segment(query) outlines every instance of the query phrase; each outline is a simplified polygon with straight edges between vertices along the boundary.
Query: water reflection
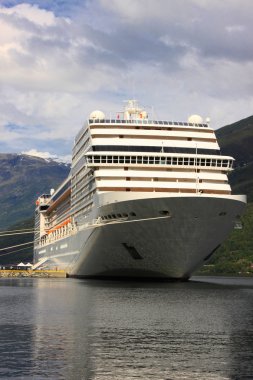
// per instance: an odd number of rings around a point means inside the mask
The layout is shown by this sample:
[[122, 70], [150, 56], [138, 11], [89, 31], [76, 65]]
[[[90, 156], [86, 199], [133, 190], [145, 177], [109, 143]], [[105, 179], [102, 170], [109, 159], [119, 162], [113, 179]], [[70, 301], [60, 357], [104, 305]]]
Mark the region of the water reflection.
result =
[[15, 281], [0, 281], [0, 312], [1, 330], [0, 353], [0, 377], [32, 379], [82, 379], [86, 380], [157, 379], [207, 379], [251, 379], [253, 371], [253, 337], [252, 310], [253, 280], [237, 283], [229, 280], [218, 283], [214, 278], [208, 281], [170, 284], [164, 283], [130, 283], [87, 281], [68, 279], [26, 279], [21, 283], [19, 279]]
[[[93, 379], [92, 361], [90, 353], [92, 330], [92, 300], [89, 286], [80, 287], [78, 281], [72, 280], [62, 280], [60, 281], [51, 281], [49, 290], [47, 282], [41, 282], [38, 284], [36, 317], [36, 324], [37, 326], [34, 355], [35, 371], [39, 380], [45, 372], [51, 379]], [[46, 351], [44, 347], [49, 347]]]

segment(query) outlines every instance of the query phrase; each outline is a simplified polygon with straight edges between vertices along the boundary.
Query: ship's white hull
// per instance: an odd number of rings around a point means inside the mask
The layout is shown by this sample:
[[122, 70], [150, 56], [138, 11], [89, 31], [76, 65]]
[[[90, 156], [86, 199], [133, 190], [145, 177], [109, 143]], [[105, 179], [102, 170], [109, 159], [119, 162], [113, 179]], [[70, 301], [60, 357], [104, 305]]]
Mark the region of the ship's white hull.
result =
[[106, 204], [105, 200], [98, 202], [93, 211], [92, 219], [102, 215], [133, 214], [126, 220], [119, 219], [115, 222], [111, 222], [95, 227], [82, 227], [73, 235], [44, 246], [35, 250], [35, 262], [41, 262], [41, 267], [65, 269], [69, 276], [92, 277], [139, 277], [181, 279], [188, 279], [193, 272], [207, 262], [214, 251], [224, 240], [233, 228], [236, 220], [243, 212], [245, 205], [245, 198], [238, 196], [216, 197], [197, 196], [146, 197], [138, 199], [115, 200]]

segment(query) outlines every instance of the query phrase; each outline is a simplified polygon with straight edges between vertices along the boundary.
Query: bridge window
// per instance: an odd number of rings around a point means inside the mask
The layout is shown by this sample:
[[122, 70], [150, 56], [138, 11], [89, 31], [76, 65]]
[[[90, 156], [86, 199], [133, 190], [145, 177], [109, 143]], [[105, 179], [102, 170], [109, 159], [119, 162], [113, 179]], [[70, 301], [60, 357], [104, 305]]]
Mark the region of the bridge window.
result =
[[176, 157], [154, 156], [105, 156], [107, 155], [99, 156], [94, 156], [96, 155], [85, 158], [87, 163], [100, 164], [118, 164], [127, 165], [131, 164], [148, 165], [158, 165], [189, 166], [202, 166], [224, 168], [231, 168], [233, 163], [232, 160], [224, 159], [215, 159], [195, 157]]

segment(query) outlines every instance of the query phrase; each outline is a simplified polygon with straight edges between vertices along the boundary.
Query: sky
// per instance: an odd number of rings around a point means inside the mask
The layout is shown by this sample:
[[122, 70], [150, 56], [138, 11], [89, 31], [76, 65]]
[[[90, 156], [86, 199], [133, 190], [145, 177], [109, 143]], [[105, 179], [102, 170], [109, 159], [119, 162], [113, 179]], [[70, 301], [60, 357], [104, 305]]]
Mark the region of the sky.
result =
[[112, 116], [122, 109], [125, 100], [134, 98], [156, 118], [164, 120], [185, 121], [192, 113], [211, 118], [211, 126], [215, 129], [253, 115], [253, 0], [79, 0], [0, 0], [0, 153], [29, 152], [36, 154], [70, 157], [75, 135], [93, 110], [100, 110]]

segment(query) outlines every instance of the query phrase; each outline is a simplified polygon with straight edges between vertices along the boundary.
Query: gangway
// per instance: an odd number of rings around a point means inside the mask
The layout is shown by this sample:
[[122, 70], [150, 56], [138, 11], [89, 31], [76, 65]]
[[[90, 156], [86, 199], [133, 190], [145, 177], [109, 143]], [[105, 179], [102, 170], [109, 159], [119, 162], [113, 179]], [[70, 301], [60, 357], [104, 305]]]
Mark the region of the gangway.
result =
[[33, 265], [31, 269], [33, 270], [38, 268], [38, 267], [44, 263], [48, 260], [48, 257], [45, 257], [43, 258], [37, 262], [37, 263]]

